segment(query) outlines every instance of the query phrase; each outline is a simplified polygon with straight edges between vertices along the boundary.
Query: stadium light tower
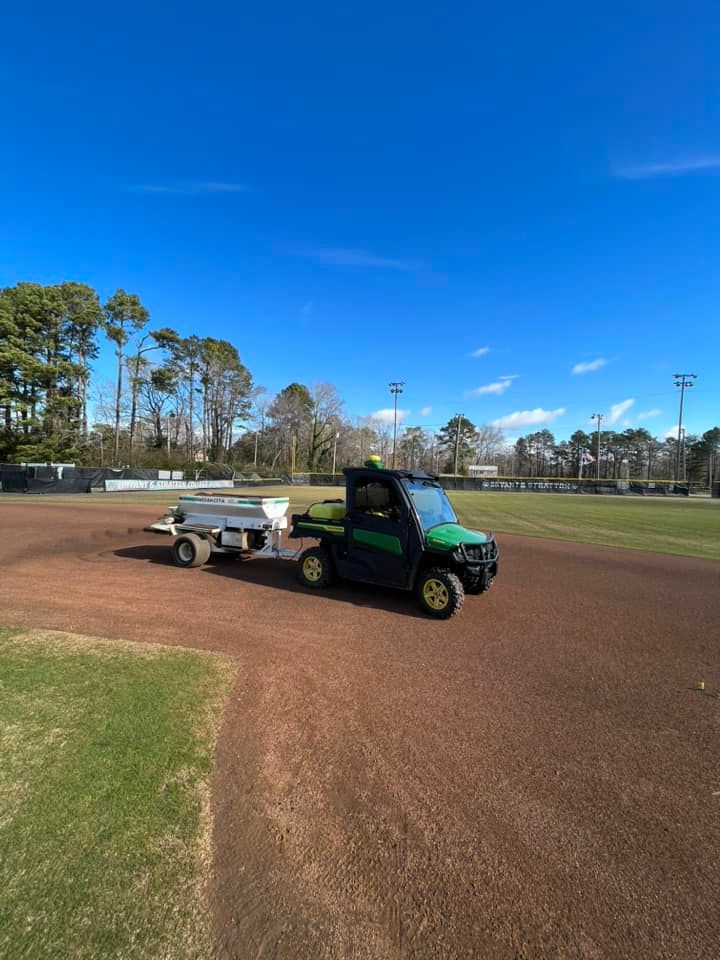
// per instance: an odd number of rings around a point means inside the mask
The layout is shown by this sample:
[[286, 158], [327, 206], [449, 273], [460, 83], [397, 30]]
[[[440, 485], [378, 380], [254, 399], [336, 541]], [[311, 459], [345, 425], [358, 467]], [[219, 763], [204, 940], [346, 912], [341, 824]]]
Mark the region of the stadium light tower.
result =
[[464, 417], [464, 413], [458, 413], [456, 416], [456, 435], [454, 457], [454, 475], [457, 476], [458, 474], [459, 448], [460, 444], [460, 438]]
[[402, 393], [405, 383], [403, 382], [390, 382], [389, 385], [390, 391], [394, 396], [394, 425], [393, 436], [392, 459], [392, 469], [395, 469], [396, 463], [396, 451], [397, 429], [397, 401], [398, 395]]
[[333, 449], [332, 470], [333, 481], [335, 476], [336, 468], [337, 442], [340, 436], [339, 430], [335, 432]]
[[675, 478], [678, 483], [680, 479], [680, 456], [682, 429], [682, 423], [684, 399], [684, 390], [694, 386], [693, 381], [697, 379], [697, 375], [693, 373], [677, 373], [673, 375], [675, 379], [675, 387], [680, 389], [680, 397], [678, 425]]
[[593, 413], [591, 419], [593, 420], [597, 420], [597, 450], [596, 473], [596, 480], [600, 481], [600, 437], [601, 423], [604, 418], [604, 414], [598, 413]]

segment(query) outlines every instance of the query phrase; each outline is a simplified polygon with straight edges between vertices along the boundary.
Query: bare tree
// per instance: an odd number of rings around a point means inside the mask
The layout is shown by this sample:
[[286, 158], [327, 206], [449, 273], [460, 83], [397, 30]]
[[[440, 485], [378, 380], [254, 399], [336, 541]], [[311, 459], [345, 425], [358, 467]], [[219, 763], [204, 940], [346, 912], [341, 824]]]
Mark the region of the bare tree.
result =
[[321, 383], [313, 386], [310, 391], [312, 404], [311, 409], [311, 422], [310, 439], [308, 455], [308, 466], [311, 471], [317, 470], [326, 454], [331, 450], [340, 424], [340, 416], [342, 409], [342, 402], [335, 387], [328, 383]]
[[502, 429], [489, 425], [480, 425], [476, 429], [473, 445], [478, 464], [487, 464], [496, 461], [501, 453], [504, 443], [504, 435]]

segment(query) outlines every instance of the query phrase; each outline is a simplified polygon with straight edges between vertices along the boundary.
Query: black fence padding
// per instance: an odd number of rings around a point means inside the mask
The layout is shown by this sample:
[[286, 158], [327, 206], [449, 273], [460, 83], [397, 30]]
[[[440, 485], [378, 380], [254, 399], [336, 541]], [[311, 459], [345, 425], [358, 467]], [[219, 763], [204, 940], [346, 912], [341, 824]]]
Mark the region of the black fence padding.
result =
[[689, 494], [689, 485], [682, 485], [671, 483], [644, 482], [630, 481], [630, 488], [632, 493], [647, 496], [657, 496], [680, 495], [685, 496]]
[[651, 489], [647, 489], [647, 484], [636, 481], [603, 481], [554, 478], [540, 479], [510, 478], [478, 478], [443, 476], [438, 479], [443, 488], [451, 490], [514, 492], [567, 493], [606, 495], [655, 495], [664, 496], [673, 495], [688, 496], [688, 486], [681, 484], [655, 483]]
[[141, 468], [127, 468], [123, 470], [122, 479], [153, 480], [159, 479], [159, 469]]
[[285, 483], [284, 479], [279, 478], [265, 479], [261, 478], [257, 479], [234, 479], [234, 488], [270, 486], [279, 486]]
[[122, 479], [123, 475], [123, 469], [84, 467], [79, 467], [75, 468], [65, 468], [63, 472], [63, 479], [69, 479], [86, 480], [90, 482], [92, 488], [104, 489], [104, 481], [107, 479]]
[[28, 466], [27, 471], [28, 475], [28, 479], [49, 480], [57, 479], [57, 470], [54, 466]]
[[15, 463], [0, 463], [0, 472], [25, 472], [26, 468], [24, 465]]
[[22, 493], [26, 492], [27, 484], [27, 472], [24, 468], [19, 470], [15, 469], [7, 470], [3, 468], [0, 472], [0, 488], [4, 492], [18, 492]]
[[133, 479], [144, 480], [159, 480], [159, 470], [154, 468], [116, 468], [106, 467], [102, 468], [84, 467], [76, 467], [74, 468], [64, 468], [63, 473], [63, 478], [89, 480], [92, 487], [103, 488], [105, 480]]
[[28, 479], [27, 484], [27, 494], [34, 494], [66, 493], [70, 494], [89, 494], [91, 491], [90, 481], [78, 479]]
[[551, 480], [512, 478], [514, 479], [490, 478], [451, 477], [442, 476], [438, 479], [443, 488], [453, 490], [482, 491], [517, 492], [546, 492], [577, 493], [579, 485], [575, 480]]
[[711, 494], [712, 498], [716, 498], [720, 499], [720, 482], [714, 482], [712, 485]]
[[343, 474], [325, 474], [311, 473], [301, 474], [297, 473], [288, 478], [288, 482], [293, 485], [314, 486], [345, 486], [345, 478]]
[[622, 495], [629, 492], [627, 488], [612, 484], [603, 484], [602, 481], [599, 483], [595, 482], [579, 485], [579, 493], [584, 494], [611, 495]]

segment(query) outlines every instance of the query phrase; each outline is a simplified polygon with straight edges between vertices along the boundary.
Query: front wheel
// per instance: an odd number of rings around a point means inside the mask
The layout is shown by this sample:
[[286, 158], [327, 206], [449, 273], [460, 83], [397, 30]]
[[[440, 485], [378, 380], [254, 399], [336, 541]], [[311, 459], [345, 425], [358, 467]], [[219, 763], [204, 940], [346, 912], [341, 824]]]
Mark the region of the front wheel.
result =
[[463, 584], [466, 595], [475, 595], [480, 594], [488, 590], [492, 586], [494, 579], [494, 570], [492, 573], [486, 569], [478, 574], [466, 574], [463, 578]]
[[462, 583], [458, 576], [444, 568], [432, 568], [423, 572], [419, 577], [417, 588], [420, 605], [430, 616], [439, 619], [447, 619], [457, 614], [462, 608], [465, 594]]
[[297, 564], [297, 578], [302, 585], [315, 589], [319, 589], [331, 585], [334, 579], [334, 573], [329, 555], [322, 547], [314, 547], [306, 550], [301, 554]]

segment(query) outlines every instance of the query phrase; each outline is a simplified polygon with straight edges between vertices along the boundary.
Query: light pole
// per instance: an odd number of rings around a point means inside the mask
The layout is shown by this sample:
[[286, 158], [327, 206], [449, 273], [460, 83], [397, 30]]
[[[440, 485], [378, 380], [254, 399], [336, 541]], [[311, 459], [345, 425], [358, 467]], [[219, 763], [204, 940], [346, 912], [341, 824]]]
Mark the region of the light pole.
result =
[[680, 396], [678, 426], [676, 460], [676, 482], [680, 481], [680, 449], [682, 429], [682, 423], [684, 399], [684, 390], [694, 386], [693, 381], [697, 379], [697, 375], [693, 373], [677, 373], [673, 375], [675, 379], [675, 387], [680, 389]]
[[462, 422], [464, 417], [464, 413], [456, 414], [456, 437], [454, 457], [454, 475], [458, 476], [458, 463], [459, 455], [460, 435]]
[[684, 483], [687, 478], [686, 459], [686, 429], [683, 427], [681, 431], [682, 462], [681, 480], [682, 479]]
[[403, 392], [404, 382], [390, 382], [389, 385], [390, 391], [394, 397], [394, 426], [393, 437], [392, 460], [392, 468], [395, 469], [396, 463], [396, 449], [397, 427], [397, 396]]
[[599, 483], [600, 477], [600, 437], [601, 423], [604, 418], [604, 415], [599, 413], [594, 413], [590, 419], [597, 420], [597, 451], [596, 474], [596, 479]]
[[171, 446], [170, 426], [171, 422], [175, 420], [175, 413], [171, 412], [168, 414], [166, 427], [167, 433], [167, 448], [168, 464], [170, 464]]
[[333, 450], [332, 473], [334, 479], [336, 468], [336, 460], [337, 442], [340, 435], [338, 431], [335, 434]]

